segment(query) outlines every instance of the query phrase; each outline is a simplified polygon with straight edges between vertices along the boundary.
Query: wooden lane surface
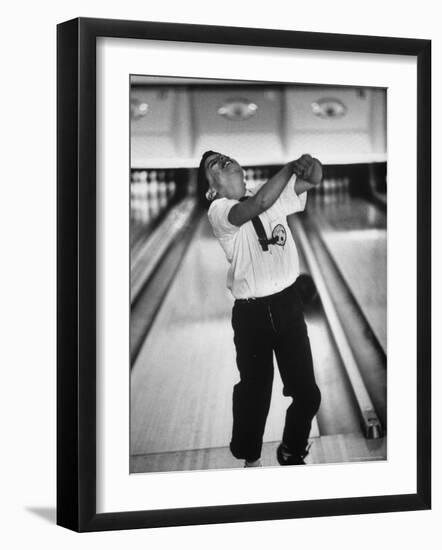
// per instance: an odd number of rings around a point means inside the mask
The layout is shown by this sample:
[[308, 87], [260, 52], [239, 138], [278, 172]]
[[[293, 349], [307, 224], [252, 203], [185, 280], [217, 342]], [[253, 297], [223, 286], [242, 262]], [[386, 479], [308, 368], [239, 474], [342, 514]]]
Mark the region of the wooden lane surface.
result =
[[230, 300], [225, 287], [225, 274], [222, 253], [214, 239], [209, 237], [207, 223], [203, 216], [187, 252], [134, 366], [131, 378], [131, 452], [135, 454], [151, 452], [159, 452], [225, 445], [227, 438], [227, 418], [230, 414], [230, 391], [235, 379], [234, 360], [229, 321]]
[[321, 435], [354, 433], [360, 431], [360, 422], [358, 418], [350, 386], [328, 327], [324, 314], [320, 312], [310, 313], [306, 317], [314, 364], [316, 381], [321, 391], [321, 405], [317, 415]]
[[[186, 451], [140, 455], [131, 457], [130, 464], [130, 473], [184, 471], [243, 468], [243, 462], [234, 458], [227, 447], [221, 447]], [[339, 464], [351, 462], [359, 462], [363, 468], [363, 462], [386, 460], [386, 439], [367, 440], [359, 434], [340, 434], [315, 438], [309, 454], [306, 458], [307, 466], [318, 464]], [[266, 442], [263, 446], [262, 461], [264, 466], [279, 466], [276, 459], [276, 448], [280, 442]], [[297, 468], [306, 466], [292, 466]], [[248, 470], [244, 469], [246, 476]], [[364, 475], [362, 470], [360, 475]]]
[[[233, 301], [226, 287], [227, 263], [221, 248], [212, 235], [206, 216], [203, 215], [187, 252], [146, 340], [141, 349], [133, 368], [131, 378], [131, 454], [141, 454], [226, 446], [230, 440], [232, 423], [231, 404], [232, 387], [238, 380], [230, 318]], [[272, 402], [264, 436], [265, 441], [280, 440], [287, 406], [291, 403], [290, 398], [282, 396], [282, 384], [276, 367]], [[311, 436], [318, 435], [316, 423]]]
[[359, 305], [385, 353], [387, 349], [387, 246], [386, 215], [377, 207], [361, 199], [352, 197], [346, 202], [327, 205], [320, 205], [312, 204], [309, 211], [314, 217], [322, 238], [346, 282]]

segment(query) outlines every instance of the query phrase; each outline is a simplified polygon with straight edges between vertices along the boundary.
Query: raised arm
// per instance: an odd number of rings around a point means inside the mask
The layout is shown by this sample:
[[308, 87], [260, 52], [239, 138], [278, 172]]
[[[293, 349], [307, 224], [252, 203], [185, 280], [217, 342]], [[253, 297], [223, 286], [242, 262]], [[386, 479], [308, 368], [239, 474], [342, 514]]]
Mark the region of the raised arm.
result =
[[228, 218], [233, 225], [240, 226], [268, 209], [272, 206], [279, 196], [288, 182], [293, 173], [292, 163], [289, 163], [284, 166], [271, 178], [261, 187], [257, 193], [246, 201], [238, 203], [232, 207], [229, 213]]
[[241, 202], [233, 206], [228, 215], [229, 222], [236, 226], [240, 226], [268, 209], [273, 205], [287, 184], [293, 174], [297, 175], [295, 186], [296, 193], [299, 194], [313, 187], [322, 180], [322, 168], [319, 162], [308, 155], [302, 155], [299, 159], [290, 162], [284, 166], [271, 178], [263, 185], [257, 193], [246, 201]]

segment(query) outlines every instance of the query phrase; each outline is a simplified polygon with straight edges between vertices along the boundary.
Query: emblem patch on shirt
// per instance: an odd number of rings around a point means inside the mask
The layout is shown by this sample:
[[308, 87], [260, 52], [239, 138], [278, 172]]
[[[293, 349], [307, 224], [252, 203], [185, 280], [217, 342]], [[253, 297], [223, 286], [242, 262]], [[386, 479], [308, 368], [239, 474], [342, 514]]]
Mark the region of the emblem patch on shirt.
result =
[[286, 242], [286, 231], [284, 226], [280, 224], [279, 224], [274, 227], [274, 228], [272, 232], [272, 236], [275, 240], [275, 244], [276, 244], [283, 247]]

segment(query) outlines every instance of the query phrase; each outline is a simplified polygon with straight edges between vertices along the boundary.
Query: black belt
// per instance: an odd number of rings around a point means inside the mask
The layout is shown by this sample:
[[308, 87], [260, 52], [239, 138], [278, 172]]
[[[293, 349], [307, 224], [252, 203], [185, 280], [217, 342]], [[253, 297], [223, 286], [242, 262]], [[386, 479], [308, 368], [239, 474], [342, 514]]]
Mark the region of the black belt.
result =
[[296, 281], [289, 286], [273, 294], [260, 297], [249, 298], [243, 299], [237, 299], [236, 298], [235, 303], [241, 304], [252, 303], [258, 303], [267, 301], [275, 298], [295, 288], [296, 288]]

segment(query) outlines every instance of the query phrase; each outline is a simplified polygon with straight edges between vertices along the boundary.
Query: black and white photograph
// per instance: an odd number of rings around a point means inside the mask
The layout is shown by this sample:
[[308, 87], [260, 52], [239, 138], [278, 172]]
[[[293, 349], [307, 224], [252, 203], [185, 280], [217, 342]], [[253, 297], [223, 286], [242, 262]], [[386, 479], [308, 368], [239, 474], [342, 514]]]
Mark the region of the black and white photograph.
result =
[[431, 274], [431, 173], [431, 42], [424, 39], [144, 21], [79, 18], [59, 24], [57, 69], [57, 301], [57, 524], [78, 532], [199, 525], [426, 510], [431, 507]]
[[361, 477], [367, 462], [388, 460], [387, 343], [387, 198], [388, 194], [387, 88], [299, 83], [241, 81], [132, 74], [130, 78], [130, 160], [128, 184], [130, 199], [130, 383], [130, 474], [244, 468], [312, 467], [318, 464], [359, 463]]
[[442, 429], [441, 370], [442, 278], [441, 154], [442, 38], [438, 4], [428, 0], [403, 6], [376, 0], [364, 5], [347, 0], [296, 3], [225, 0], [216, 5], [198, 0], [153, 2], [28, 2], [7, 4], [2, 37], [4, 176], [2, 180], [2, 391], [2, 548], [14, 550], [44, 546], [45, 550], [136, 547], [163, 550], [267, 550], [277, 547], [313, 550], [435, 549], [442, 525]]

